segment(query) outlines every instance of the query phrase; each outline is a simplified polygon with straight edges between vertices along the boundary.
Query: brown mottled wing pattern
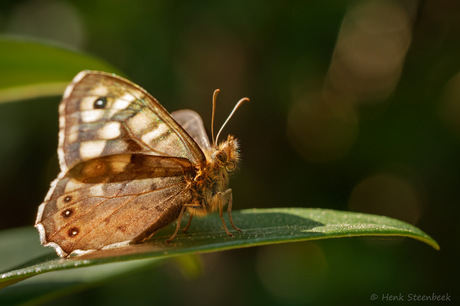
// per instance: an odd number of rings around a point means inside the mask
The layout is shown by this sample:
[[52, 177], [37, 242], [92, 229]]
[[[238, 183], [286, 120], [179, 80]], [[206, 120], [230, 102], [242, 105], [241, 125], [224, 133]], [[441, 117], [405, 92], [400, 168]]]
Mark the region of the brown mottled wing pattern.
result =
[[96, 250], [119, 243], [141, 240], [168, 224], [176, 219], [183, 204], [191, 202], [192, 196], [187, 188], [187, 177], [193, 174], [193, 164], [182, 158], [176, 158], [141, 155], [116, 155], [98, 158], [83, 162], [74, 167], [63, 177], [54, 181], [52, 189], [40, 209], [41, 213], [40, 223], [44, 230], [44, 238], [47, 243], [51, 242], [61, 256], [65, 256], [75, 250]]
[[84, 252], [140, 241], [176, 219], [183, 205], [193, 200], [188, 184], [195, 174], [196, 165], [205, 162], [204, 154], [196, 143], [153, 97], [140, 87], [122, 78], [106, 73], [86, 71], [78, 74], [66, 90], [60, 109], [59, 155], [61, 171], [39, 209], [36, 222], [42, 244], [54, 247], [60, 256], [64, 257], [73, 252]]
[[165, 109], [149, 94], [145, 90], [133, 83], [115, 75], [101, 72], [83, 71], [76, 76], [65, 92], [59, 109], [60, 119], [60, 127], [58, 152], [62, 171], [66, 171], [80, 162], [97, 157], [128, 153], [180, 157], [186, 158], [196, 165], [202, 163], [206, 160], [199, 147], [178, 123], [174, 121]]

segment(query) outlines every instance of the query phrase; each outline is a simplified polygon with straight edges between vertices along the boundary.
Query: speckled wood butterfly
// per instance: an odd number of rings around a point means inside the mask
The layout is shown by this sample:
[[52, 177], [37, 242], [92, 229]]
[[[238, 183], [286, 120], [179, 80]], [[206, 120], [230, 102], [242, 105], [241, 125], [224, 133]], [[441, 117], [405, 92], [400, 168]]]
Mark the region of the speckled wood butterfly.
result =
[[[52, 183], [43, 203], [39, 207], [35, 227], [39, 230], [41, 243], [46, 246], [54, 247], [60, 257], [141, 242], [153, 235], [156, 231], [177, 220], [176, 230], [168, 241], [175, 238], [181, 226], [181, 220], [184, 213], [189, 213], [190, 219], [184, 230], [188, 229], [193, 215], [201, 216], [218, 209], [225, 231], [230, 235], [223, 217], [223, 209], [226, 204], [232, 228], [239, 230], [233, 223], [231, 214], [232, 202], [232, 191], [228, 188], [229, 174], [235, 170], [239, 160], [238, 141], [231, 135], [222, 143], [217, 143], [222, 127], [215, 139], [213, 129], [211, 144], [205, 130], [201, 117], [192, 110], [180, 110], [170, 114], [144, 89], [129, 81], [113, 74], [95, 71], [81, 71], [66, 89], [59, 110], [59, 137], [58, 154], [61, 172]], [[239, 101], [223, 126], [227, 123], [234, 112], [248, 98], [244, 98]], [[214, 121], [215, 102], [218, 90], [213, 95], [212, 126]]]

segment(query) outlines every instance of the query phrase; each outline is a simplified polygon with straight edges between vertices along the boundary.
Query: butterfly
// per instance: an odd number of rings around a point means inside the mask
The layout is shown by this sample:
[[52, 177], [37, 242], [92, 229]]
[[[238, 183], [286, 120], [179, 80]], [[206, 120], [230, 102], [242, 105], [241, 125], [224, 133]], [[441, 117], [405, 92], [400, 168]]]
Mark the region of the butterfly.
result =
[[231, 213], [232, 205], [232, 191], [228, 188], [229, 176], [237, 167], [239, 160], [239, 147], [237, 139], [229, 135], [225, 141], [218, 143], [220, 133], [237, 108], [249, 98], [240, 99], [214, 139], [213, 129], [216, 99], [219, 89], [214, 92], [211, 126], [212, 134], [212, 144], [207, 136], [202, 119], [196, 112], [189, 110], [180, 110], [170, 114], [143, 88], [117, 75], [98, 71], [81, 71], [66, 88], [59, 109], [59, 134], [58, 155], [61, 172], [52, 183], [43, 203], [39, 206], [35, 226], [39, 230], [41, 244], [55, 248], [59, 256], [66, 257], [72, 254], [78, 255], [97, 250], [124, 246], [131, 243], [143, 242], [160, 229], [177, 220], [175, 232], [167, 241], [173, 240], [180, 229], [182, 217], [187, 213], [190, 217], [184, 231], [188, 229], [193, 216], [202, 216], [218, 210], [225, 232], [231, 236], [223, 217], [223, 209], [226, 204], [231, 225], [235, 230], [240, 231], [234, 224]]

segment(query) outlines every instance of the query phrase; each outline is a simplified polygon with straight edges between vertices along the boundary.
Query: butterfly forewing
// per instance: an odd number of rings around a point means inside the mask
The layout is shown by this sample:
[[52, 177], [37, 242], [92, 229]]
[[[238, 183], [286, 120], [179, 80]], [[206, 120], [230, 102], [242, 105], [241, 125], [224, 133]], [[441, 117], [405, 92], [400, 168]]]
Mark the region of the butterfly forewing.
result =
[[59, 154], [61, 170], [66, 171], [78, 163], [98, 157], [122, 154], [144, 154], [162, 156], [183, 157], [195, 164], [201, 164], [206, 161], [203, 153], [191, 137], [187, 135], [179, 124], [173, 120], [164, 108], [150, 95], [143, 89], [131, 82], [114, 75], [100, 72], [84, 71], [77, 75], [67, 89], [60, 107], [60, 127]]

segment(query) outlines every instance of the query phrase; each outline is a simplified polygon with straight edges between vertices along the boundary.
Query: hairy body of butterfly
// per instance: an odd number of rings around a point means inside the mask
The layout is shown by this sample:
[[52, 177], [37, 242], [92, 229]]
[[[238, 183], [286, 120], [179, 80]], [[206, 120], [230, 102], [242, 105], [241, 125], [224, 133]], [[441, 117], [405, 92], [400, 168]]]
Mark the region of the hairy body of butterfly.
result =
[[[35, 225], [39, 232], [41, 244], [55, 248], [59, 256], [65, 257], [72, 253], [79, 254], [143, 241], [165, 226], [177, 219], [176, 231], [167, 241], [174, 239], [181, 227], [181, 220], [185, 212], [189, 212], [190, 218], [185, 231], [194, 215], [201, 216], [218, 209], [226, 233], [230, 235], [223, 217], [223, 209], [226, 204], [232, 227], [237, 230], [231, 217], [232, 193], [228, 187], [229, 175], [237, 166], [239, 159], [238, 141], [232, 136], [218, 145], [213, 136], [211, 145], [199, 114], [189, 110], [182, 110], [170, 114], [151, 96], [142, 88], [127, 80], [112, 74], [94, 71], [81, 71], [67, 88], [59, 108], [60, 122], [58, 153], [61, 171], [39, 208]], [[248, 99], [241, 99], [237, 106]], [[213, 101], [215, 106], [216, 90]]]
[[[220, 209], [220, 215], [222, 218], [222, 211], [223, 203], [229, 203], [229, 211], [231, 211], [231, 189], [228, 189], [229, 173], [235, 171], [239, 161], [238, 141], [233, 136], [229, 135], [227, 141], [223, 142], [219, 147], [207, 153], [209, 161], [203, 169], [198, 169], [197, 174], [192, 181], [191, 188], [194, 192], [195, 202], [203, 204], [195, 206], [192, 205], [188, 206], [191, 216], [196, 215], [204, 215], [215, 210]], [[224, 229], [229, 233], [223, 220]], [[233, 228], [233, 221], [231, 220]]]

